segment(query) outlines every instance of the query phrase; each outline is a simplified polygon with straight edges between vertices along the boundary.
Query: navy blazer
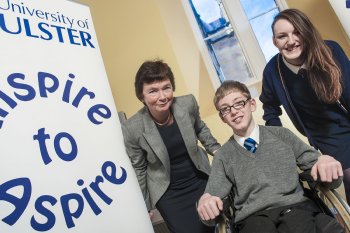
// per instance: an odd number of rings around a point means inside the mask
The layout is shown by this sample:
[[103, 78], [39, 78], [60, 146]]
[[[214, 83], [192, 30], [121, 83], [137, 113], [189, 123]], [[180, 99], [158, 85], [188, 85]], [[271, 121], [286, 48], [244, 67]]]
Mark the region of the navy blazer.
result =
[[[149, 113], [148, 108], [145, 106], [129, 119], [122, 125], [126, 150], [134, 169], [145, 200], [146, 204], [148, 210], [153, 209], [160, 198], [166, 191], [170, 183], [170, 162], [168, 153], [166, 147], [152, 118]], [[209, 129], [200, 117], [198, 105], [193, 95], [185, 95], [187, 96], [175, 97], [171, 106], [171, 110], [179, 128], [189, 155], [196, 168], [201, 171], [209, 175], [210, 171], [210, 166], [208, 157], [204, 150], [197, 144], [199, 140], [209, 154], [213, 154], [214, 151], [220, 148], [220, 145], [212, 135]]]

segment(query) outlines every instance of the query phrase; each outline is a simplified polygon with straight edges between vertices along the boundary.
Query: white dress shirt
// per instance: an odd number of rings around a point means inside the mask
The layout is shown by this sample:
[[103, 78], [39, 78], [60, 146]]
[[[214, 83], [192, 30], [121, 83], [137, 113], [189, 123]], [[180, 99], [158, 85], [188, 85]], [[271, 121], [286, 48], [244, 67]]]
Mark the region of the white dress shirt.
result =
[[235, 140], [237, 141], [240, 146], [244, 147], [244, 142], [247, 138], [251, 138], [255, 140], [257, 144], [258, 147], [259, 143], [259, 127], [256, 123], [255, 126], [251, 134], [247, 137], [243, 137], [239, 136], [234, 133], [233, 135]]

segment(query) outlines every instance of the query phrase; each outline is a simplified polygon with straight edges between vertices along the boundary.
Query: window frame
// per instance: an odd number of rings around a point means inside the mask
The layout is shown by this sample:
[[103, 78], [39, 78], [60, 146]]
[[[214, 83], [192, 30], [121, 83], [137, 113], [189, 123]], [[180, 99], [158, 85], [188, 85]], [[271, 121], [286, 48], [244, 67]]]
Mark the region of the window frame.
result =
[[[245, 57], [247, 64], [253, 75], [253, 79], [245, 84], [249, 87], [260, 83], [261, 82], [263, 70], [266, 64], [266, 61], [263, 53], [252, 29], [249, 21], [239, 0], [220, 0], [226, 11], [229, 20], [242, 49], [242, 52]], [[190, 5], [189, 0], [181, 0], [183, 7], [196, 41], [197, 45], [202, 57], [213, 85], [215, 89], [220, 86], [221, 83], [208, 50], [207, 46], [205, 42]], [[288, 6], [285, 0], [275, 0], [276, 4], [280, 10], [287, 9]]]

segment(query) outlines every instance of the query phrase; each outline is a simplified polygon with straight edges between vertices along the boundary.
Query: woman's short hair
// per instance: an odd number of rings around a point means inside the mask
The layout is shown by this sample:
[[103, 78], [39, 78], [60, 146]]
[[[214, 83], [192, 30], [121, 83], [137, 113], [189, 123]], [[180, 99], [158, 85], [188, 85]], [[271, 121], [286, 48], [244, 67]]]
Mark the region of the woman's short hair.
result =
[[143, 99], [143, 85], [152, 83], [156, 81], [162, 81], [168, 79], [169, 79], [172, 85], [173, 91], [175, 91], [175, 87], [174, 76], [171, 69], [168, 65], [168, 64], [159, 59], [155, 59], [157, 60], [149, 60], [144, 62], [140, 67], [136, 74], [135, 79], [135, 92], [138, 99], [141, 100]]

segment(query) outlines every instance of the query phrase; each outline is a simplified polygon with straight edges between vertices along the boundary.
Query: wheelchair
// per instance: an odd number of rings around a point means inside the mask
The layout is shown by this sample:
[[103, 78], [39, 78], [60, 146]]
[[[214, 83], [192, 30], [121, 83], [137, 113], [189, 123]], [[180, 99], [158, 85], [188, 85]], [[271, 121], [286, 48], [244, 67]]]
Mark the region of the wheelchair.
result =
[[[350, 233], [350, 209], [346, 202], [340, 195], [337, 191], [333, 189], [329, 189], [321, 185], [318, 185], [312, 178], [309, 172], [304, 172], [299, 175], [300, 181], [303, 185], [305, 196], [314, 201], [321, 210], [326, 214], [332, 217], [334, 217], [343, 228], [345, 233]], [[234, 233], [233, 227], [232, 223], [234, 218], [233, 195], [232, 193], [222, 199], [224, 204], [223, 210], [219, 216], [215, 220], [215, 233]]]

